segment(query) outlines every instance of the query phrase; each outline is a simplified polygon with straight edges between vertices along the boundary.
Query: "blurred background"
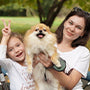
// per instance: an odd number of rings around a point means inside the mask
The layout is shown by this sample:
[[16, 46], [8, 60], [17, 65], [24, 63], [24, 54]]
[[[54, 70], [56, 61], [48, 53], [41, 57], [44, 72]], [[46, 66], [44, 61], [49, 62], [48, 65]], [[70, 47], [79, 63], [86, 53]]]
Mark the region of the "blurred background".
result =
[[[18, 32], [22, 34], [23, 36], [27, 30], [31, 28], [31, 26], [32, 26], [38, 23], [44, 23], [50, 27], [52, 32], [56, 32], [55, 31], [59, 26], [67, 14], [71, 11], [73, 7], [79, 7], [88, 12], [90, 12], [90, 0], [0, 0], [0, 39], [2, 37], [1, 30], [4, 27], [2, 22], [1, 20], [4, 19], [8, 24], [8, 20], [11, 20], [11, 28], [13, 32]], [[90, 51], [90, 39], [87, 44], [87, 47]], [[90, 67], [89, 70], [90, 72]]]

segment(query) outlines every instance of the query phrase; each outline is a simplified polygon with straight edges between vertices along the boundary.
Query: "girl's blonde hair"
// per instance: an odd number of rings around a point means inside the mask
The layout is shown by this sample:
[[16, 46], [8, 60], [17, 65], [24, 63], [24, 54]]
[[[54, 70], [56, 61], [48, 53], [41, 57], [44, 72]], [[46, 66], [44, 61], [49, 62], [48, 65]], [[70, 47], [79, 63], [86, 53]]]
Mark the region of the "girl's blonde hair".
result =
[[11, 32], [11, 34], [9, 39], [10, 41], [10, 38], [14, 37], [18, 38], [22, 43], [23, 41], [23, 36], [19, 33]]

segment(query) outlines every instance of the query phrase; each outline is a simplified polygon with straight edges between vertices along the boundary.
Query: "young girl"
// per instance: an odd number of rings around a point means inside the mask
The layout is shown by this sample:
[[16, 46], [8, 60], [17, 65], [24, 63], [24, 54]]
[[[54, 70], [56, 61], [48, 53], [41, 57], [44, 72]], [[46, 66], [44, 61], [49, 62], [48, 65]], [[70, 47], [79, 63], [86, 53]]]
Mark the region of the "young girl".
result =
[[[68, 90], [83, 90], [82, 86], [81, 77], [86, 77], [87, 75], [89, 64], [90, 57], [90, 53], [88, 49], [84, 46], [86, 45], [89, 38], [90, 32], [90, 13], [86, 12], [79, 8], [75, 7], [66, 17], [60, 26], [56, 31], [57, 39], [57, 44], [54, 46], [56, 46], [58, 50], [57, 50], [60, 55], [60, 57], [66, 61], [66, 66], [65, 71], [61, 72], [59, 72], [53, 69], [54, 68], [49, 69], [52, 73], [60, 82], [60, 84]], [[50, 60], [44, 60], [46, 59], [45, 55], [41, 54], [40, 53], [39, 58], [42, 60], [38, 61], [43, 64], [46, 67], [50, 67], [52, 64], [50, 58], [48, 59]]]
[[[6, 24], [4, 20], [3, 19], [4, 27], [2, 30], [2, 35], [3, 33], [2, 39], [0, 45], [0, 64], [2, 67], [3, 68], [7, 71], [10, 82], [10, 90], [34, 90], [34, 81], [31, 74], [27, 72], [27, 65], [25, 63], [25, 50], [23, 42], [23, 40], [20, 34], [12, 33], [11, 34], [10, 23], [11, 25], [10, 20], [8, 26]], [[8, 59], [6, 56], [7, 53]]]

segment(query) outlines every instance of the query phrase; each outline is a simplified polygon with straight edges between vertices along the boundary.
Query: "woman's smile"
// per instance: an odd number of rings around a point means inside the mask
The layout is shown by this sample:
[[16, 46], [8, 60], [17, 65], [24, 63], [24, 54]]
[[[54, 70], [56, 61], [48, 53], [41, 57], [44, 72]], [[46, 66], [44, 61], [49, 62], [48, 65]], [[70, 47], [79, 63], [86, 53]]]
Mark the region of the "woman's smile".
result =
[[67, 30], [66, 32], [68, 36], [73, 36], [74, 34]]

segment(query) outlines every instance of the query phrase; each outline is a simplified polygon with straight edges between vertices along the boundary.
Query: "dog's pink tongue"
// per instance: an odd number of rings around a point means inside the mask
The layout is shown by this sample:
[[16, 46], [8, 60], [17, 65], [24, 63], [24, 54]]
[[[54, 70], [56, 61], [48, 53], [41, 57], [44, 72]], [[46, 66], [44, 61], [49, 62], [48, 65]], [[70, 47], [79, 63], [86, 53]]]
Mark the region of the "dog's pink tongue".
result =
[[41, 38], [44, 36], [42, 35], [37, 36]]

